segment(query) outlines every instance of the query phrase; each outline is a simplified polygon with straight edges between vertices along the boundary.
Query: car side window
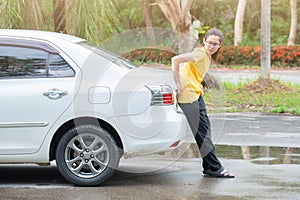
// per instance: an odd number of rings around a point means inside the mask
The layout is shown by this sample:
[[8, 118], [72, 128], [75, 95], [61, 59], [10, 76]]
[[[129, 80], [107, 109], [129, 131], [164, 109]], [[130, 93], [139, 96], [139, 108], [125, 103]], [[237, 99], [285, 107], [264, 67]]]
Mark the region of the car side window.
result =
[[48, 60], [49, 58], [48, 75], [51, 77], [73, 77], [75, 74], [74, 70], [71, 67], [60, 55], [56, 54], [49, 54]]
[[0, 77], [42, 77], [46, 76], [46, 61], [48, 53], [42, 50], [38, 49], [24, 47], [14, 46], [0, 46]]
[[16, 77], [20, 78], [41, 77], [71, 77], [75, 76], [75, 72], [69, 64], [58, 54], [54, 53], [50, 53], [41, 49], [21, 46], [0, 45], [0, 78], [12, 78]]

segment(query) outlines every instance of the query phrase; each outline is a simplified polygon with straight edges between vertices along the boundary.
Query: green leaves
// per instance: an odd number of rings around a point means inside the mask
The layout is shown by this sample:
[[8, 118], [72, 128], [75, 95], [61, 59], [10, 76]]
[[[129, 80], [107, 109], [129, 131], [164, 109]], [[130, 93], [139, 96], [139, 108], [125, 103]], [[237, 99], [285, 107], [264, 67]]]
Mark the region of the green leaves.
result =
[[[117, 0], [52, 0], [48, 1], [42, 0], [30, 0], [25, 2], [25, 0], [0, 0], [1, 11], [0, 14], [0, 27], [3, 28], [30, 29], [47, 30], [54, 31], [54, 16], [59, 17], [58, 26], [66, 22], [65, 30], [64, 32], [84, 38], [93, 43], [98, 44], [116, 32], [120, 25], [117, 9], [118, 5]], [[54, 11], [58, 11], [62, 12], [54, 15]], [[57, 6], [63, 6], [57, 10]], [[65, 2], [62, 5], [61, 2]]]
[[67, 26], [67, 32], [74, 35], [77, 35], [84, 38], [93, 43], [98, 44], [103, 40], [109, 37], [116, 32], [119, 25], [118, 14], [116, 10], [117, 2], [113, 0], [78, 0], [69, 0], [67, 3], [67, 12], [66, 17], [68, 25]]
[[23, 1], [13, 0], [1, 0], [0, 3], [1, 7], [0, 18], [0, 22], [1, 28], [19, 28], [19, 21], [22, 19], [21, 14], [21, 7], [25, 6], [24, 5], [24, 0]]

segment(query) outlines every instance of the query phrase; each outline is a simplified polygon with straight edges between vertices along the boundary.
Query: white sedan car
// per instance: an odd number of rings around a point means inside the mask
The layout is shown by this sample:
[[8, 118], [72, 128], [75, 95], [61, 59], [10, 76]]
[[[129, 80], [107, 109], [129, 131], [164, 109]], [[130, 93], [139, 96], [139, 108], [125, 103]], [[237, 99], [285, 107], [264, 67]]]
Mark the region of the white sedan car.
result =
[[41, 165], [48, 164], [55, 159], [58, 170], [65, 179], [77, 185], [99, 185], [110, 178], [118, 167], [119, 161], [122, 156], [126, 158], [136, 155], [164, 151], [176, 148], [182, 143], [188, 128], [184, 115], [177, 110], [175, 92], [170, 85], [172, 77], [159, 71], [148, 68], [136, 67], [129, 62], [103, 49], [91, 46], [84, 39], [59, 33], [25, 30], [8, 30], [0, 30], [0, 163], [35, 163]]

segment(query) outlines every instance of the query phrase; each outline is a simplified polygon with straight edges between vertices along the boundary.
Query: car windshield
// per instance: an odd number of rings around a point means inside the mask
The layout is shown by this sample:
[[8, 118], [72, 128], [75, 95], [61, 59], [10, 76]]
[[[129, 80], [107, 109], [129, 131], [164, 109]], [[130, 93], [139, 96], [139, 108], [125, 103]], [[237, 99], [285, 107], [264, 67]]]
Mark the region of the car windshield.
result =
[[138, 66], [128, 60], [118, 55], [104, 49], [98, 46], [95, 46], [87, 42], [81, 42], [80, 45], [81, 45], [90, 50], [91, 50], [97, 54], [105, 58], [118, 65], [122, 67], [126, 67], [127, 68], [132, 69]]

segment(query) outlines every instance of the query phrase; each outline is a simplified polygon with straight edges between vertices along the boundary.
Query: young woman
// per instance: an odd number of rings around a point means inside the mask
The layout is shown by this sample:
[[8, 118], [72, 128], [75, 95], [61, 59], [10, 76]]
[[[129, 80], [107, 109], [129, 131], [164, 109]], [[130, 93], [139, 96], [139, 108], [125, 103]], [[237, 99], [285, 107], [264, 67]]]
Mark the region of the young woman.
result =
[[178, 102], [186, 117], [193, 133], [201, 155], [203, 160], [203, 174], [214, 177], [225, 178], [234, 178], [234, 175], [226, 170], [216, 156], [215, 148], [211, 139], [211, 132], [210, 123], [202, 96], [203, 92], [203, 87], [201, 83], [212, 61], [216, 62], [219, 51], [221, 47], [223, 38], [222, 34], [218, 29], [213, 28], [208, 30], [203, 40], [203, 46], [195, 49], [190, 53], [178, 55], [172, 58], [172, 69], [175, 81], [177, 86]]

